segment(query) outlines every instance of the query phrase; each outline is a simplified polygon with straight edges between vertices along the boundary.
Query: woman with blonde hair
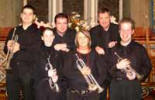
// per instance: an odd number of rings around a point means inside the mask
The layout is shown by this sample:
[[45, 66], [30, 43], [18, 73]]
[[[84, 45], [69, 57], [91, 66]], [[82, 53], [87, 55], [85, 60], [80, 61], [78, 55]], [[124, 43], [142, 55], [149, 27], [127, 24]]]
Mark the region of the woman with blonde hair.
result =
[[[103, 88], [101, 87], [99, 87], [103, 82], [106, 76], [106, 70], [104, 69], [104, 65], [106, 64], [101, 63], [101, 60], [99, 55], [92, 49], [91, 48], [91, 39], [90, 35], [88, 31], [81, 31], [77, 32], [75, 39], [76, 50], [68, 53], [65, 59], [64, 63], [64, 67], [63, 71], [66, 78], [67, 79], [69, 88], [67, 94], [68, 97], [66, 98], [69, 100], [99, 100], [99, 91], [101, 92]], [[89, 76], [91, 76], [95, 78], [93, 79], [97, 82], [98, 86], [95, 84], [90, 82], [92, 79], [91, 80]]]

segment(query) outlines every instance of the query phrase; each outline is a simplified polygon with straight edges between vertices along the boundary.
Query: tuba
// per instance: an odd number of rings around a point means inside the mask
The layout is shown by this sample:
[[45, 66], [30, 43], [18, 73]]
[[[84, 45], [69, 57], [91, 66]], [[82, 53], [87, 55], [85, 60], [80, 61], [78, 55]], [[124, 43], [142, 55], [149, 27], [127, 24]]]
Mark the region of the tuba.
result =
[[[105, 89], [101, 87], [92, 74], [90, 74], [86, 76], [86, 75], [83, 75], [88, 85], [88, 87], [92, 87], [92, 88], [95, 87], [98, 93], [101, 93]], [[79, 71], [82, 73], [82, 68], [87, 65], [84, 62], [81, 58], [79, 58], [79, 56], [77, 54], [75, 54], [77, 58], [77, 60], [76, 60], [76, 64]], [[89, 88], [88, 90], [90, 90]], [[94, 86], [92, 87], [92, 86]]]

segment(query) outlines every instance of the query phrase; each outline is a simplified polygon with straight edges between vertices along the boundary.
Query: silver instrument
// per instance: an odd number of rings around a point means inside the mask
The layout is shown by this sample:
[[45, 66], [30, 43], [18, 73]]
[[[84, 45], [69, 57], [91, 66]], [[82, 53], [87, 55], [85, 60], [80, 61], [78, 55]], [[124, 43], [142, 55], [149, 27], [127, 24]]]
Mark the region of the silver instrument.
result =
[[[55, 88], [56, 92], [60, 92], [59, 86], [58, 86], [57, 82], [53, 82], [52, 77], [50, 77], [49, 80], [49, 84], [52, 90], [53, 89]], [[48, 60], [48, 66], [50, 67], [49, 70], [55, 70], [50, 62], [50, 57], [46, 60]]]
[[[136, 73], [136, 76], [140, 81], [143, 77], [143, 75], [141, 75], [137, 72], [135, 72], [137, 71], [130, 66], [128, 66], [123, 69], [120, 70], [123, 72], [125, 72], [126, 76], [128, 74], [129, 75], [133, 75], [131, 74]], [[118, 55], [117, 52], [114, 52], [114, 53], [118, 58], [118, 62], [119, 62], [124, 59]]]
[[[97, 87], [97, 92], [100, 93], [105, 89], [101, 87], [96, 80], [92, 74], [88, 74], [90, 75], [85, 76], [87, 75], [83, 75], [88, 85], [88, 86], [92, 86], [92, 85], [96, 87]], [[82, 69], [85, 65], [86, 67], [86, 65], [82, 59], [80, 58], [79, 57], [77, 54], [75, 54], [77, 58], [76, 63], [77, 67], [82, 74]]]

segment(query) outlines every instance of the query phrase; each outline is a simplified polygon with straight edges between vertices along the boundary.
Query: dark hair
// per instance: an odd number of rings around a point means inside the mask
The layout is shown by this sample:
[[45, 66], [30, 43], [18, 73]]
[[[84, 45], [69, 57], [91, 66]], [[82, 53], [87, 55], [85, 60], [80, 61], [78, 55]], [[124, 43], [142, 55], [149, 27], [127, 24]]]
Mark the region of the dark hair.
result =
[[124, 23], [130, 23], [131, 24], [131, 28], [134, 29], [135, 29], [135, 24], [134, 20], [133, 20], [130, 18], [126, 17], [126, 18], [121, 19], [119, 23], [119, 28], [121, 24]]
[[59, 18], [66, 18], [68, 23], [68, 15], [64, 13], [58, 13], [55, 17], [54, 21], [55, 21], [56, 24], [56, 20]]
[[23, 9], [31, 9], [33, 12], [33, 14], [36, 14], [35, 9], [33, 6], [29, 5], [26, 5], [22, 8], [21, 13], [25, 10]]
[[98, 14], [101, 13], [109, 13], [110, 16], [110, 10], [107, 8], [99, 8], [98, 13]]
[[43, 36], [46, 30], [47, 31], [52, 31], [54, 35], [54, 33], [53, 30], [51, 28], [47, 27], [43, 30], [43, 31], [41, 35]]

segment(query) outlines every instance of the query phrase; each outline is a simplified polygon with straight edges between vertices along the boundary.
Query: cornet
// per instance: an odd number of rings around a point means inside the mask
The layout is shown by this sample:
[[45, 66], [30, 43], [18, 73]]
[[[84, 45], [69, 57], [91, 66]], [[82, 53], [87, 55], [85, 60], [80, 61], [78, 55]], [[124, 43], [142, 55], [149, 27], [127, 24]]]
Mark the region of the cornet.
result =
[[[137, 72], [135, 72], [137, 71], [130, 66], [128, 66], [126, 67], [122, 69], [121, 70], [121, 71], [126, 73], [126, 75], [133, 75], [135, 73], [137, 78], [140, 80], [144, 77]], [[118, 62], [119, 62], [124, 59], [118, 55], [117, 52], [114, 52], [114, 53], [118, 58]]]
[[[101, 87], [96, 80], [92, 74], [88, 74], [90, 75], [83, 75], [88, 85], [88, 87], [92, 87], [93, 89], [92, 85], [93, 86], [97, 88], [97, 92], [100, 93], [105, 89]], [[82, 59], [80, 58], [79, 57], [77, 54], [75, 54], [77, 58], [76, 63], [77, 67], [82, 74], [82, 69], [85, 65], [86, 67], [86, 65]], [[90, 90], [89, 88], [88, 90]]]
[[[6, 71], [7, 70], [11, 70], [10, 63], [11, 60], [14, 54], [12, 51], [8, 50], [7, 55], [6, 53], [6, 58], [2, 61], [1, 65], [5, 66]], [[18, 36], [19, 35], [15, 34], [16, 30], [16, 28], [15, 26], [11, 40], [13, 40], [14, 41], [12, 45], [13, 49], [15, 45], [15, 44], [18, 40]]]
[[[59, 86], [58, 85], [56, 81], [55, 83], [52, 79], [52, 78], [51, 76], [49, 80], [49, 84], [51, 88], [51, 89], [55, 88], [56, 92], [60, 92]], [[50, 57], [46, 60], [48, 60], [48, 64], [50, 68], [48, 69], [50, 70], [54, 70], [54, 69], [51, 63], [50, 62]]]
[[[2, 82], [6, 77], [6, 70], [10, 70], [11, 69], [10, 65], [10, 61], [12, 58], [14, 54], [12, 51], [11, 53], [8, 49], [7, 55], [6, 53], [5, 57], [0, 57], [3, 58], [3, 59], [0, 64], [0, 65], [2, 68], [0, 71], [0, 82]], [[16, 28], [17, 27], [15, 27], [13, 32], [11, 40], [12, 40], [15, 42], [12, 44], [13, 48], [18, 39], [18, 35], [16, 34], [15, 36]]]

